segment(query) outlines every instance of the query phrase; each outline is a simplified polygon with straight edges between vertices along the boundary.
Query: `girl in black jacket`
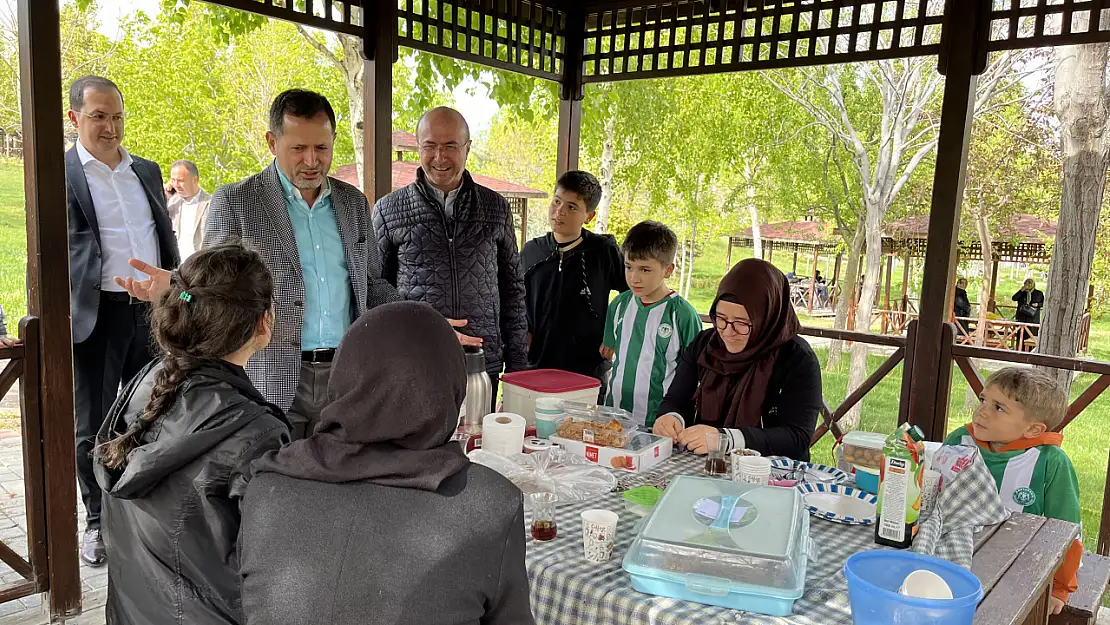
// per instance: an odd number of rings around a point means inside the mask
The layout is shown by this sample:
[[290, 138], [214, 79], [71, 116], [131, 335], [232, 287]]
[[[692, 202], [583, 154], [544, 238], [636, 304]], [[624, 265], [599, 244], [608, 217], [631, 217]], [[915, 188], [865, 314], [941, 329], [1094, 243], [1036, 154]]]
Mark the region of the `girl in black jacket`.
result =
[[801, 326], [791, 305], [786, 277], [770, 263], [755, 258], [738, 263], [722, 280], [710, 313], [716, 328], [703, 331], [684, 352], [653, 427], [655, 434], [668, 436], [697, 453], [707, 453], [707, 438], [728, 437], [730, 448], [752, 448], [766, 455], [781, 455], [808, 461], [810, 443], [822, 402], [820, 365], [810, 346], [797, 334]]
[[235, 625], [241, 622], [238, 562], [236, 548], [240, 519], [238, 500], [245, 490], [251, 461], [288, 441], [288, 427], [282, 412], [263, 398], [248, 379], [243, 368], [249, 358], [270, 342], [272, 323], [272, 279], [259, 254], [238, 244], [225, 244], [195, 253], [171, 277], [169, 289], [158, 297], [151, 318], [152, 331], [164, 354], [129, 383], [111, 410], [97, 437], [95, 472], [104, 492], [104, 535], [108, 559], [107, 622], [114, 625], [146, 624]]

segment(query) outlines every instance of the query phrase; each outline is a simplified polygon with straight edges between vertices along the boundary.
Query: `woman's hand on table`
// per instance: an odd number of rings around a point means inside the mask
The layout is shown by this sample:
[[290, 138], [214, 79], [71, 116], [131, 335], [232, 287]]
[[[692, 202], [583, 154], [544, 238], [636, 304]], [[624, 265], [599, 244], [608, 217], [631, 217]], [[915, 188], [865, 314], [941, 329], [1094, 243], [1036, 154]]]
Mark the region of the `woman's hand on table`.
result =
[[720, 434], [719, 430], [715, 427], [706, 425], [695, 425], [683, 430], [678, 437], [678, 443], [685, 446], [691, 452], [701, 455], [707, 454], [710, 442], [706, 439], [710, 437], [715, 445]]
[[657, 418], [652, 427], [652, 433], [658, 436], [670, 437], [675, 444], [678, 444], [680, 435], [684, 428], [682, 421], [672, 414], [665, 414]]

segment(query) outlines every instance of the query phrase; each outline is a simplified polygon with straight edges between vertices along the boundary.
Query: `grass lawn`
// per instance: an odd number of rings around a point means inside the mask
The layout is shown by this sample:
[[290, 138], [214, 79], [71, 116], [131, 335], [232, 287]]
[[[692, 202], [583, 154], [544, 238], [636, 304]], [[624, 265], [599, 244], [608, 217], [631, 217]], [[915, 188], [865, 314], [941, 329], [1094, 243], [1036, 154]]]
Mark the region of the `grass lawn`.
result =
[[[1080, 480], [1082, 510], [1087, 548], [1093, 551], [1097, 539], [1110, 441], [1110, 395], [1103, 395], [1067, 428], [1064, 446], [1076, 468]], [[0, 300], [13, 327], [26, 310], [25, 295], [26, 243], [22, 169], [20, 161], [0, 159]], [[902, 369], [900, 365], [863, 399], [861, 429], [872, 431], [891, 431], [897, 422]], [[726, 241], [722, 239], [703, 250], [695, 265], [690, 301], [700, 311], [707, 311], [715, 294], [718, 281], [726, 270]], [[845, 357], [840, 368], [835, 370], [825, 367], [823, 375], [825, 399], [834, 407], [846, 397], [849, 358]], [[958, 370], [954, 368], [949, 418], [950, 430], [968, 421], [969, 412], [963, 408], [967, 386]], [[1110, 319], [1099, 319], [1092, 322], [1090, 357], [1110, 361]], [[1000, 271], [999, 301], [1006, 301], [1019, 286], [1023, 275], [1009, 281], [1009, 271], [1004, 269]], [[827, 436], [814, 448], [814, 460], [826, 462], [831, 460], [831, 438]], [[793, 255], [779, 251], [772, 259], [782, 271], [791, 271]], [[805, 325], [831, 327], [832, 318], [802, 315], [802, 321]], [[1090, 384], [1095, 376], [1083, 375], [1073, 386], [1073, 394], [1077, 395]], [[895, 268], [892, 299], [901, 293], [901, 269]], [[808, 274], [811, 259], [799, 254], [798, 274]], [[733, 253], [733, 262], [751, 256], [751, 249], [736, 249]], [[832, 272], [822, 258], [817, 267], [831, 280]], [[877, 368], [884, 358], [873, 354], [869, 360], [869, 368]], [[824, 364], [828, 358], [822, 348], [818, 354]], [[977, 287], [972, 279], [971, 291]], [[676, 277], [672, 287], [678, 287]]]

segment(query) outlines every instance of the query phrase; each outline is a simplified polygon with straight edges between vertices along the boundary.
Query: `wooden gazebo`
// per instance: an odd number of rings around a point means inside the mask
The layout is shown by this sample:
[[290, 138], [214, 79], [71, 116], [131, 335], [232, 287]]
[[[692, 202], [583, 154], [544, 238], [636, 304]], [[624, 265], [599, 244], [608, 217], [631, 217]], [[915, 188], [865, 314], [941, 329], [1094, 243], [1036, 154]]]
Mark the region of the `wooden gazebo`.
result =
[[[802, 273], [812, 279], [815, 276], [821, 254], [835, 254], [835, 263], [830, 284], [830, 305], [835, 307], [836, 292], [842, 261], [842, 251], [834, 229], [816, 220], [809, 219], [800, 221], [788, 221], [760, 225], [760, 237], [762, 258], [772, 262], [776, 250], [792, 254], [792, 272], [797, 273], [800, 256], [804, 260], [811, 257], [807, 270]], [[733, 248], [754, 246], [754, 230], [750, 227], [737, 234], [729, 237], [727, 251], [727, 265], [732, 266]], [[815, 301], [815, 286], [811, 283], [800, 297], [809, 314], [813, 312]]]
[[[899, 419], [919, 425], [931, 440], [941, 440], [947, 432], [947, 409], [953, 361], [972, 357], [1017, 360], [1005, 352], [955, 345], [949, 318], [951, 302], [950, 280], [957, 246], [975, 87], [992, 51], [1110, 41], [1110, 20], [1096, 19], [1077, 29], [1072, 17], [1101, 12], [1106, 0], [238, 0], [207, 0], [213, 4], [364, 38], [365, 122], [363, 189], [373, 200], [392, 191], [392, 66], [403, 46], [555, 82], [559, 88], [557, 172], [578, 168], [583, 99], [593, 83], [935, 55], [943, 83], [919, 319], [904, 338], [839, 333], [838, 338], [899, 346], [893, 357], [834, 411], [827, 411], [817, 433], [838, 432], [837, 419], [904, 359]], [[41, 476], [28, 485], [28, 517], [34, 547], [29, 562], [0, 547], [0, 559], [16, 562], [24, 581], [5, 588], [1, 601], [49, 590], [47, 609], [52, 618], [66, 618], [80, 611], [80, 586], [76, 558], [72, 351], [68, 282], [67, 231], [64, 184], [63, 128], [58, 115], [62, 100], [59, 12], [57, 0], [17, 0], [28, 235], [29, 335], [34, 347], [6, 350], [11, 357], [34, 354], [24, 396], [41, 418], [41, 430], [25, 431], [24, 446], [31, 449], [28, 473]], [[1085, 361], [1021, 353], [1022, 362], [1102, 373], [1105, 383], [1082, 396], [1072, 408], [1079, 411], [1110, 384], [1110, 368]], [[981, 611], [1010, 609], [1001, 594], [983, 603]], [[833, 331], [806, 328], [808, 334], [830, 336]], [[1110, 541], [1103, 540], [1099, 551], [1110, 552]]]

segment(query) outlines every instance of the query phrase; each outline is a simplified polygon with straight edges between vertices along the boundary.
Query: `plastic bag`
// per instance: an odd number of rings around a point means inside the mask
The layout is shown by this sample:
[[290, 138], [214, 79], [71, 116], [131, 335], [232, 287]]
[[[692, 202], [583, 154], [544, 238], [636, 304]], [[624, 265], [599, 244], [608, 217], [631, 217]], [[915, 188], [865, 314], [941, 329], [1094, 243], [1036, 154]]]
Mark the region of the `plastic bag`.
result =
[[[588, 462], [582, 457], [571, 454], [560, 448], [506, 457], [480, 449], [469, 452], [468, 457], [471, 461], [497, 471], [516, 485], [526, 494], [537, 492], [552, 492], [558, 496], [560, 504], [584, 501], [612, 491], [616, 486], [617, 480], [609, 470]], [[525, 497], [525, 507], [529, 505], [529, 498]]]

